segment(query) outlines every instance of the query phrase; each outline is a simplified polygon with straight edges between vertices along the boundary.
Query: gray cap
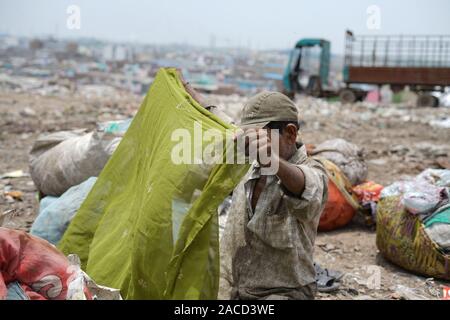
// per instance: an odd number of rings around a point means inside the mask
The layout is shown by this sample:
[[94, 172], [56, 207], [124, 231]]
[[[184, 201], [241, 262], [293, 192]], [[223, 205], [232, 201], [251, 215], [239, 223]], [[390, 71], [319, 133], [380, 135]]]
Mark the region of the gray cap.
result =
[[282, 93], [276, 92], [264, 91], [250, 98], [244, 106], [241, 119], [240, 126], [242, 128], [261, 128], [273, 121], [298, 121], [298, 112], [294, 102]]

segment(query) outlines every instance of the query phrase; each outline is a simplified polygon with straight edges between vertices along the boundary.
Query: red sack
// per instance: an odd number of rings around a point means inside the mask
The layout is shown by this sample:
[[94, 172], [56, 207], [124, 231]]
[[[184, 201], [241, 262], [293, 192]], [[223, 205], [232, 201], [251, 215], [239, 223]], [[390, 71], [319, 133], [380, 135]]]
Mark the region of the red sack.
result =
[[384, 187], [383, 186], [372, 181], [368, 181], [366, 182], [361, 184], [354, 187], [353, 186], [353, 190], [357, 196], [359, 201], [362, 203], [366, 203], [372, 201], [377, 202], [379, 201], [381, 192]]
[[21, 231], [4, 228], [0, 227], [0, 300], [5, 299], [7, 294], [6, 285], [14, 281], [18, 281], [23, 289], [30, 299], [34, 300], [39, 299], [49, 299], [62, 300], [66, 298], [68, 285], [74, 272], [69, 266], [69, 262], [65, 256], [52, 245], [44, 240]]

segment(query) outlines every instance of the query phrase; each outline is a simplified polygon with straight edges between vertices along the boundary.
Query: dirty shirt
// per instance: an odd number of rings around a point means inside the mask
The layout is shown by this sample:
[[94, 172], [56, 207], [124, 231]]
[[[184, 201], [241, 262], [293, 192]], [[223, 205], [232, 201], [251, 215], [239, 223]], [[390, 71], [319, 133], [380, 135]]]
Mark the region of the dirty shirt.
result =
[[276, 175], [267, 176], [266, 184], [258, 199], [254, 212], [251, 205], [252, 194], [255, 183], [261, 175], [259, 166], [255, 163], [234, 191], [230, 210], [220, 249], [221, 261], [221, 273], [219, 299], [304, 299], [313, 298], [315, 291], [315, 272], [313, 264], [313, 251], [320, 215], [327, 198], [327, 178], [325, 169], [319, 161], [307, 157], [305, 146], [301, 146], [288, 161], [301, 169], [305, 177], [305, 189], [300, 196], [294, 195], [287, 190]]

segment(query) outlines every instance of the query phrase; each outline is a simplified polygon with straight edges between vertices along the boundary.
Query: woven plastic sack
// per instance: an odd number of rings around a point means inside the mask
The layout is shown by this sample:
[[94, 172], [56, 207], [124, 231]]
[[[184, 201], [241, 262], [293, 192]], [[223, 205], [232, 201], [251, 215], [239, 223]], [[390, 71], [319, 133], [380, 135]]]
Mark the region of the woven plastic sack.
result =
[[333, 162], [335, 164], [340, 168], [352, 185], [360, 184], [366, 180], [368, 173], [368, 168], [364, 158], [364, 154], [363, 149], [343, 139], [331, 139], [333, 140], [328, 140], [316, 146], [309, 154], [321, 157]]
[[322, 212], [318, 228], [319, 231], [330, 231], [345, 226], [351, 221], [359, 206], [356, 196], [352, 192], [352, 188], [351, 184], [339, 168], [333, 163], [325, 159], [319, 159], [324, 165], [326, 169], [328, 178], [328, 197], [327, 202]]
[[117, 146], [121, 138], [113, 134], [105, 132], [95, 131], [88, 133], [83, 133], [80, 131], [65, 131], [41, 135], [34, 144], [30, 153], [30, 171], [31, 177], [39, 191], [46, 195], [59, 196], [71, 187], [81, 183], [90, 177], [97, 176], [101, 171]]
[[384, 197], [378, 204], [377, 219], [377, 229], [376, 243], [378, 248], [384, 257], [399, 266], [416, 273], [427, 276], [450, 280], [450, 256], [443, 253], [439, 246], [428, 236], [422, 223], [418, 217], [408, 212], [402, 204], [400, 196]]
[[[215, 129], [222, 133], [233, 128], [199, 105], [185, 90], [175, 69], [160, 69], [145, 99], [118, 147], [99, 176], [96, 183], [69, 226], [58, 246], [66, 253], [75, 253], [80, 257], [82, 267], [94, 281], [110, 287], [119, 288], [124, 299], [213, 299], [217, 297], [219, 275], [218, 224], [217, 209], [224, 199], [234, 188], [248, 169], [250, 165], [224, 164], [205, 165], [199, 164], [175, 164], [171, 156], [173, 149], [181, 142], [172, 140], [172, 135], [177, 128], [193, 136], [200, 133], [200, 140], [207, 129]], [[209, 143], [204, 142], [202, 146], [204, 152]], [[201, 122], [200, 132], [196, 127]]]

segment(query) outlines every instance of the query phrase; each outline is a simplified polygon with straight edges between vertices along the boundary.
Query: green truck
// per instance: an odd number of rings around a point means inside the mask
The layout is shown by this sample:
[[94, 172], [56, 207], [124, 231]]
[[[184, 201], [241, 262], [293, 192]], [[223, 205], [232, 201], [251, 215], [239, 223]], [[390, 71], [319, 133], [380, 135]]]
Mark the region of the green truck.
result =
[[367, 93], [367, 85], [379, 86], [389, 84], [394, 92], [402, 91], [407, 85], [413, 91], [418, 93], [417, 106], [437, 106], [439, 102], [434, 92], [443, 92], [450, 84], [450, 35], [404, 35], [390, 36], [376, 35], [356, 36], [350, 31], [346, 31], [344, 63], [342, 73], [342, 85], [338, 87], [330, 85], [329, 80], [331, 54], [330, 49], [330, 42], [324, 39], [305, 38], [297, 42], [294, 48], [290, 53], [289, 60], [283, 76], [283, 87], [286, 94], [292, 97], [297, 93], [302, 93], [318, 97], [338, 96], [343, 103], [350, 103], [364, 99]]

